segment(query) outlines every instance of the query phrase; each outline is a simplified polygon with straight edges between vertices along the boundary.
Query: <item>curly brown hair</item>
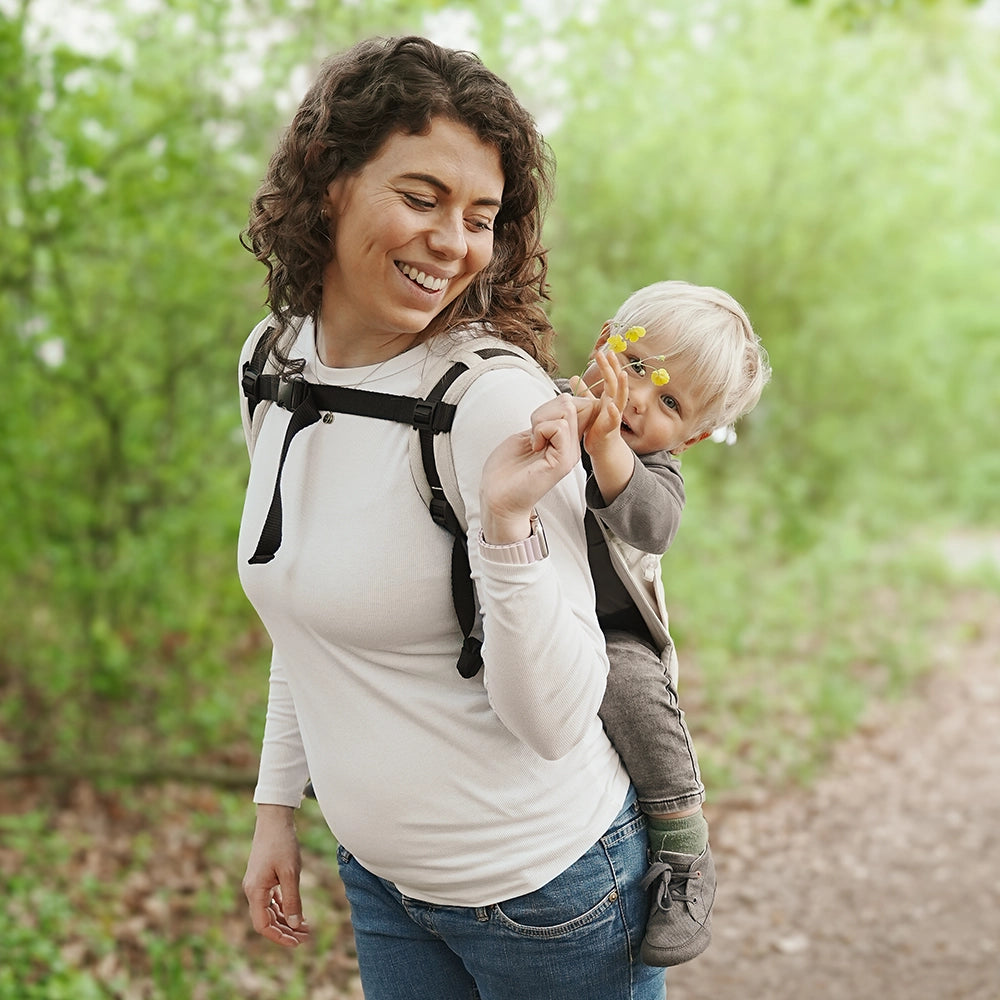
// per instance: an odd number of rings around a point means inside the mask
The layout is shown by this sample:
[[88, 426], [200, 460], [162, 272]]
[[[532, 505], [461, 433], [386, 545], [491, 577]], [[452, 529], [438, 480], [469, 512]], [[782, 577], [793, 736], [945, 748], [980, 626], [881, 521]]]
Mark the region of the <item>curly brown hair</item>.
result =
[[493, 259], [468, 289], [433, 321], [435, 333], [482, 320], [499, 336], [531, 353], [548, 371], [555, 371], [551, 327], [541, 303], [547, 298], [547, 253], [540, 243], [543, 216], [552, 192], [553, 156], [531, 117], [507, 85], [470, 52], [444, 48], [422, 37], [371, 38], [326, 61], [271, 158], [265, 178], [252, 201], [249, 223], [240, 241], [267, 267], [267, 303], [278, 322], [271, 345], [281, 363], [288, 364], [280, 343], [292, 317], [318, 315], [322, 293], [322, 274], [332, 252], [327, 223], [321, 215], [326, 189], [337, 176], [359, 172], [395, 133], [426, 134], [434, 119], [443, 117], [462, 125], [499, 151], [505, 181], [502, 205], [495, 221]]

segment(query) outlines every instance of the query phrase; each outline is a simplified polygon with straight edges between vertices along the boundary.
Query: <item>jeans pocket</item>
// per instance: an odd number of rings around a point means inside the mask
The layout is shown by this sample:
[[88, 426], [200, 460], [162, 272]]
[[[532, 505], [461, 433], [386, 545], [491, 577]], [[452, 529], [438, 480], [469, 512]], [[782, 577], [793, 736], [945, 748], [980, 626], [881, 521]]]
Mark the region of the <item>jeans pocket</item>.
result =
[[493, 914], [500, 925], [522, 937], [557, 938], [598, 922], [604, 917], [617, 915], [619, 892], [614, 872], [602, 844], [598, 842], [581, 858], [564, 872], [536, 891], [495, 904], [492, 908]]

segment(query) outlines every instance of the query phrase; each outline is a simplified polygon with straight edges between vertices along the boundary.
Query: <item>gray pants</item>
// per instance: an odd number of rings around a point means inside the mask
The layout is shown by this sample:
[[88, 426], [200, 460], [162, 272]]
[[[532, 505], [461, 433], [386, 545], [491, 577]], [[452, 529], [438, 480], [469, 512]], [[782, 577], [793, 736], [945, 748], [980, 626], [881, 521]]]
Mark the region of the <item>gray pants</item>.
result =
[[630, 633], [610, 631], [605, 633], [610, 669], [606, 691], [600, 713], [606, 732], [621, 757], [637, 791], [639, 805], [645, 813], [662, 814], [683, 811], [701, 804], [705, 799], [695, 750], [667, 668], [671, 651], [667, 648], [661, 658], [652, 648]]

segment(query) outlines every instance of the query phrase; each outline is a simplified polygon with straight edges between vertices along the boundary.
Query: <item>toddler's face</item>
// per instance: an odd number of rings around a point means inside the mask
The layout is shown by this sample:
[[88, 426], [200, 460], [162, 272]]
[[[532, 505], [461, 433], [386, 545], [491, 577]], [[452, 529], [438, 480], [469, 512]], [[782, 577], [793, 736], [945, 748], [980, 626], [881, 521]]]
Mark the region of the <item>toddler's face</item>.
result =
[[[656, 336], [647, 336], [629, 345], [618, 357], [628, 374], [629, 398], [622, 415], [621, 435], [634, 452], [641, 455], [663, 450], [679, 453], [709, 434], [702, 430], [708, 395], [694, 376], [693, 365], [681, 357], [668, 362], [658, 360], [658, 355], [668, 353], [670, 345]], [[655, 385], [652, 374], [662, 368], [666, 369], [670, 379], [665, 385]], [[595, 378], [592, 367], [585, 376], [585, 381]], [[604, 349], [604, 335], [598, 342], [597, 349]], [[601, 394], [602, 386], [598, 385], [593, 388], [597, 395]]]

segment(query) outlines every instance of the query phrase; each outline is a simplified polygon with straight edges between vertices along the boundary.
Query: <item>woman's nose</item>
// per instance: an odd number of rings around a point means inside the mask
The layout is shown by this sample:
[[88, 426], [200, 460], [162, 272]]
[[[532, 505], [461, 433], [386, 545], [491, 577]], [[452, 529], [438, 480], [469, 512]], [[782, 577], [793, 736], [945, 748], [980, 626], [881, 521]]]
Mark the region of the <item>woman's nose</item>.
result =
[[463, 218], [455, 218], [449, 214], [440, 216], [432, 227], [428, 235], [428, 245], [432, 252], [450, 259], [461, 259], [467, 254], [467, 244], [465, 236], [464, 222]]

